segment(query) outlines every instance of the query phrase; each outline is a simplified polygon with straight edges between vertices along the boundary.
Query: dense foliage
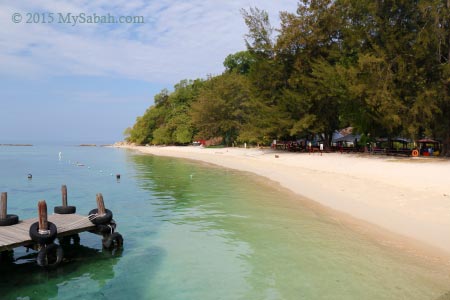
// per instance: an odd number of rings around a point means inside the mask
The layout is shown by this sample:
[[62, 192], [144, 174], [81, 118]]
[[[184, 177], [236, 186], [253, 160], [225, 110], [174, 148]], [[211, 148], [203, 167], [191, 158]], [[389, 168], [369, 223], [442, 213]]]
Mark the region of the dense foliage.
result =
[[249, 30], [245, 40], [247, 51], [232, 54], [225, 58], [223, 74], [203, 80], [183, 81], [176, 85], [173, 93], [166, 90], [155, 96], [155, 105], [149, 108], [131, 129], [127, 129], [128, 140], [140, 144], [184, 144], [196, 139], [222, 138], [227, 145], [235, 142], [268, 143], [273, 139], [290, 139], [321, 133], [326, 143], [330, 143], [332, 134], [337, 129], [351, 126], [366, 136], [396, 137], [401, 136], [415, 139], [426, 136], [439, 139], [444, 143], [444, 153], [449, 153], [450, 127], [450, 0], [304, 0], [299, 2], [296, 13], [282, 12], [280, 28], [276, 30], [271, 26], [267, 12], [255, 8], [241, 13]]

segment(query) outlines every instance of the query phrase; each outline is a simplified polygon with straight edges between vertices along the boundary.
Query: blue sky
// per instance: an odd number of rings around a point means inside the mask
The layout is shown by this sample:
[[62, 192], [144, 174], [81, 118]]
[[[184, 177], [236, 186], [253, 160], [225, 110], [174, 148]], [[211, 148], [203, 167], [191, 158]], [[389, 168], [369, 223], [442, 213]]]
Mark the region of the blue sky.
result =
[[[136, 117], [142, 114], [153, 102], [153, 96], [164, 88], [171, 89], [175, 83], [183, 79], [205, 78], [209, 74], [220, 74], [223, 70], [223, 60], [229, 54], [245, 49], [244, 38], [247, 29], [240, 13], [241, 8], [257, 7], [268, 11], [273, 27], [279, 25], [278, 12], [283, 11], [295, 11], [298, 2], [285, 0], [246, 0], [131, 1], [127, 0], [75, 1], [49, 1], [45, 0], [21, 1], [0, 1], [0, 143], [13, 142], [84, 142], [103, 143], [123, 140], [122, 131], [134, 123]], [[143, 16], [144, 24], [69, 24], [59, 23], [59, 14], [84, 15]], [[14, 23], [11, 17], [18, 12], [22, 18], [20, 22]], [[33, 13], [39, 14], [35, 19], [38, 23], [27, 23]], [[50, 22], [49, 13], [53, 13], [54, 20]], [[44, 17], [49, 23], [42, 23]]]

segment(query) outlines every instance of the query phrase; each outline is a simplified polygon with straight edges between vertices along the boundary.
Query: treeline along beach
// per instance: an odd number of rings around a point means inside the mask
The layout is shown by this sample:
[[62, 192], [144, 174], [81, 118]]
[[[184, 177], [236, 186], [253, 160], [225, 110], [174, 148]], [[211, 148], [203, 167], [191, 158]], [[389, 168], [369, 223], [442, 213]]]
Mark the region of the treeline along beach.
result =
[[222, 74], [201, 79], [180, 81], [171, 93], [166, 88], [154, 97], [154, 104], [125, 131], [128, 141], [140, 144], [184, 144], [196, 139], [221, 138], [228, 146], [234, 142], [268, 144], [274, 139], [294, 139], [321, 134], [326, 145], [330, 143], [334, 130], [351, 126], [361, 135], [361, 143], [376, 137], [394, 137], [401, 136], [413, 139], [428, 137], [440, 140], [443, 144], [442, 155], [449, 155], [450, 131], [450, 17], [450, 4], [447, 0], [435, 1], [378, 1], [328, 0], [308, 1], [299, 1], [297, 12], [280, 12], [281, 23], [274, 29], [266, 12], [257, 8], [241, 11], [248, 30], [245, 39], [247, 50], [228, 55], [224, 61], [225, 70]]

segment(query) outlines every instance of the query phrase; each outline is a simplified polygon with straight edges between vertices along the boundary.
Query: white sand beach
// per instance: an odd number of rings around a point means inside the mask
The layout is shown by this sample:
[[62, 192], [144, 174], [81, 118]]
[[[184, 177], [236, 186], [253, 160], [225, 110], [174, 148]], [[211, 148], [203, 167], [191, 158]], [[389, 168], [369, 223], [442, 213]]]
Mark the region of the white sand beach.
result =
[[436, 158], [405, 158], [333, 153], [318, 154], [279, 152], [275, 152], [269, 149], [214, 148], [193, 147], [119, 146], [154, 155], [175, 157], [196, 160], [224, 167], [253, 173], [265, 177], [298, 194], [339, 212], [378, 226], [391, 232], [411, 239], [418, 245], [433, 248], [446, 254], [450, 254], [450, 161]]

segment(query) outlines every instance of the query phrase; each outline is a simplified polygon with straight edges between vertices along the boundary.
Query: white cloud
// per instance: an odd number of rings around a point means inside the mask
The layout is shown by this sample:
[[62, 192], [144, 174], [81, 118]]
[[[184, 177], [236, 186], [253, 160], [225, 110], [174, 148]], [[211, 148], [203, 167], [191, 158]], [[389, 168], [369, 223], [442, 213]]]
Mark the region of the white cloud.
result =
[[[297, 1], [241, 0], [233, 1], [223, 0], [203, 1], [197, 0], [183, 1], [179, 0], [141, 1], [118, 0], [114, 1], [57, 1], [37, 0], [30, 3], [26, 1], [17, 1], [13, 4], [0, 4], [0, 70], [3, 74], [27, 78], [32, 77], [68, 75], [87, 75], [121, 77], [170, 84], [184, 78], [204, 77], [208, 73], [216, 74], [222, 72], [222, 62], [226, 55], [244, 49], [243, 35], [247, 32], [240, 13], [240, 9], [255, 6], [266, 10], [270, 13], [273, 25], [278, 23], [278, 12], [282, 10], [295, 11]], [[115, 25], [97, 24], [80, 24], [73, 26], [66, 24], [26, 24], [26, 13], [39, 12], [70, 13], [77, 14], [83, 12], [87, 14], [136, 15], [145, 17], [145, 24], [119, 24]], [[23, 15], [23, 22], [19, 24], [12, 23], [11, 16], [17, 12]]]

